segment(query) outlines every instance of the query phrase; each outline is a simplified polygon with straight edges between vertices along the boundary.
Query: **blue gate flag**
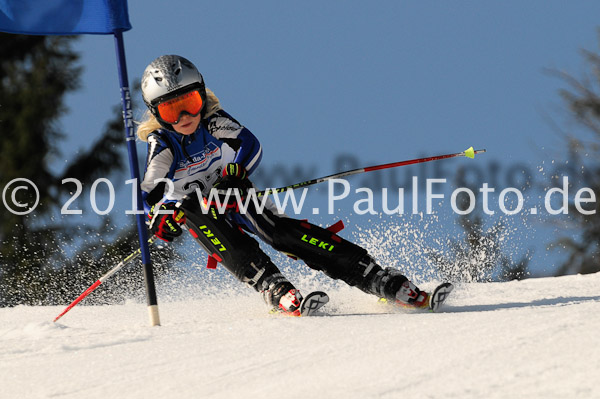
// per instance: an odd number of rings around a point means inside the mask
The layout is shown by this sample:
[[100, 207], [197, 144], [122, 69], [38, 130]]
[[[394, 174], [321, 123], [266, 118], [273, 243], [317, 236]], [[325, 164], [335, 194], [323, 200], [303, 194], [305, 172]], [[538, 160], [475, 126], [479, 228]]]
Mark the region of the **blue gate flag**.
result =
[[127, 0], [0, 0], [0, 31], [17, 34], [46, 35], [95, 34], [111, 34], [117, 31], [125, 31], [131, 29], [127, 5]]

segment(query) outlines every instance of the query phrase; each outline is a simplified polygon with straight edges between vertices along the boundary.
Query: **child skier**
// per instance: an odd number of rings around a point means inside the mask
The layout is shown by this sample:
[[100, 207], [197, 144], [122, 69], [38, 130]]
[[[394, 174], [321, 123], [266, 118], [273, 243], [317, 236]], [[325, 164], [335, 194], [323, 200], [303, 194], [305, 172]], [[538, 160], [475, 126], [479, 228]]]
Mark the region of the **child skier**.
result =
[[[301, 294], [261, 249], [257, 241], [245, 232], [250, 232], [277, 250], [301, 259], [310, 267], [321, 271], [333, 279], [339, 279], [366, 292], [403, 306], [419, 308], [428, 306], [428, 293], [420, 290], [396, 269], [380, 267], [366, 250], [321, 227], [279, 214], [272, 209], [258, 209], [251, 203], [247, 212], [240, 213], [233, 202], [227, 202], [227, 212], [219, 214], [213, 204], [206, 202], [212, 189], [236, 189], [245, 194], [253, 186], [248, 178], [256, 169], [261, 161], [262, 149], [258, 140], [250, 131], [222, 109], [218, 99], [205, 85], [203, 78], [195, 66], [185, 58], [174, 55], [165, 55], [156, 59], [145, 69], [142, 79], [142, 94], [149, 111], [137, 131], [138, 137], [148, 143], [147, 163], [141, 189], [153, 234], [167, 242], [182, 234], [181, 224], [185, 224], [189, 231], [208, 253], [210, 262], [219, 262], [238, 279], [261, 293], [268, 306], [274, 311], [290, 315], [300, 315]], [[202, 193], [203, 201], [195, 195], [197, 189]]]

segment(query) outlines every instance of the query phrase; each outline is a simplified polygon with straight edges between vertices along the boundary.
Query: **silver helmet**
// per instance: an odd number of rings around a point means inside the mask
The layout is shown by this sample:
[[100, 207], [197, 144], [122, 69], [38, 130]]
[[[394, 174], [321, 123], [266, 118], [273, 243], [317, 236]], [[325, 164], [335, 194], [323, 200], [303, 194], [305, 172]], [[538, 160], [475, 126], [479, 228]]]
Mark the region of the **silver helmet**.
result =
[[204, 81], [202, 76], [193, 63], [183, 57], [175, 55], [164, 55], [157, 58], [148, 65], [143, 74], [141, 82], [142, 95], [145, 103], [151, 112], [157, 119], [162, 126], [170, 130], [173, 127], [160, 119], [156, 105], [164, 101], [195, 89], [199, 90], [203, 103], [203, 112], [206, 102], [206, 91]]

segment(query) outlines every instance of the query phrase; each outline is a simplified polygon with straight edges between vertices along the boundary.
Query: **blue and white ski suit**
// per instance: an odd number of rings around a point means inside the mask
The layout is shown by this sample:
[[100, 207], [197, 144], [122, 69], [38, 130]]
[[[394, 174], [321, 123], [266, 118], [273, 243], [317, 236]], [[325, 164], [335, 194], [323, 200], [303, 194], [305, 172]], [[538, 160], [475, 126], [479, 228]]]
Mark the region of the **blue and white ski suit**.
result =
[[[197, 187], [205, 197], [221, 175], [223, 169], [229, 162], [235, 162], [244, 166], [250, 175], [258, 166], [262, 157], [262, 148], [256, 136], [222, 109], [202, 120], [195, 132], [190, 135], [185, 135], [165, 129], [160, 129], [149, 134], [147, 162], [141, 187], [145, 210], [149, 211], [150, 207], [164, 198], [164, 202], [176, 202], [186, 195], [195, 196]], [[268, 243], [272, 243], [272, 212], [263, 212], [259, 215], [249, 210], [245, 215], [234, 213], [228, 215], [234, 222], [247, 228], [258, 235]], [[173, 191], [169, 192], [168, 186], [159, 180], [165, 178], [172, 181]]]
[[[204, 196], [208, 198], [210, 190], [221, 175], [223, 169], [229, 162], [237, 162], [244, 166], [250, 174], [258, 167], [262, 157], [261, 145], [254, 135], [223, 110], [219, 110], [201, 122], [195, 132], [190, 135], [184, 135], [165, 129], [158, 129], [148, 135], [148, 154], [144, 177], [141, 187], [146, 210], [164, 198], [165, 202], [175, 202], [199, 189]], [[228, 220], [254, 233], [277, 250], [296, 255], [312, 268], [322, 271], [332, 278], [339, 279], [366, 292], [392, 299], [402, 283], [408, 279], [397, 272], [392, 273], [390, 268], [384, 270], [368, 255], [366, 250], [321, 227], [274, 213], [272, 209], [262, 209], [260, 213], [250, 206], [244, 214], [232, 212], [227, 214]], [[287, 281], [265, 255], [258, 255], [254, 253], [247, 256], [255, 256], [246, 260], [245, 255], [236, 257], [229, 268], [232, 273], [258, 290], [264, 289], [271, 284]], [[174, 184], [172, 192], [159, 180], [167, 178]]]

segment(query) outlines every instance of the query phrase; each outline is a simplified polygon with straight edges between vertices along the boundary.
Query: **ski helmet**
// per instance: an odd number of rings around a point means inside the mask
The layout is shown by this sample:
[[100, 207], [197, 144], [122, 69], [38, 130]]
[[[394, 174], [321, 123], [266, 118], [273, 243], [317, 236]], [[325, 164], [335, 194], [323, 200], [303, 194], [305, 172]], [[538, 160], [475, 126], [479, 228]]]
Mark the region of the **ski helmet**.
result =
[[195, 66], [190, 61], [183, 57], [175, 55], [163, 55], [154, 60], [147, 67], [144, 72], [141, 82], [142, 95], [145, 103], [151, 112], [162, 126], [173, 131], [172, 125], [162, 119], [159, 113], [158, 104], [197, 89], [202, 100], [201, 112], [205, 109], [206, 99], [206, 91], [204, 81], [202, 76]]

